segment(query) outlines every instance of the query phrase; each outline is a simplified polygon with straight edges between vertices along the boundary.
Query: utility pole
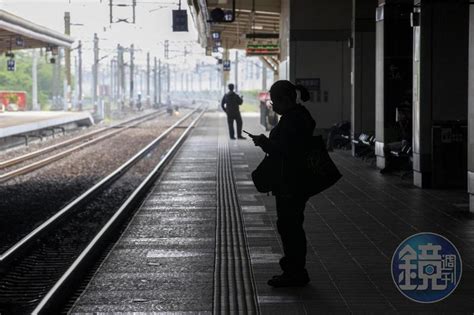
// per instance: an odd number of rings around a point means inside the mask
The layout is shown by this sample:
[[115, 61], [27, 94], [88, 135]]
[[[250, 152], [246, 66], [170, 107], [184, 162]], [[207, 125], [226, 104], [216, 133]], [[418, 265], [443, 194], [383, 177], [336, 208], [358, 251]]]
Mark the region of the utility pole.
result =
[[[224, 71], [223, 66], [221, 66], [222, 72], [222, 80], [221, 87], [224, 95], [226, 92], [226, 87], [228, 83], [230, 74], [229, 71]], [[228, 47], [224, 48], [223, 59], [224, 60], [229, 60], [230, 63], [230, 53]], [[237, 91], [237, 88], [235, 88], [235, 91]]]
[[118, 99], [120, 103], [120, 110], [124, 110], [123, 109], [125, 90], [125, 78], [124, 63], [123, 48], [119, 43], [117, 46], [117, 69], [117, 93]]
[[39, 105], [38, 107], [37, 78], [37, 52], [34, 48], [32, 54], [33, 52], [32, 71], [32, 109], [36, 111], [36, 110], [40, 110]]
[[74, 56], [74, 73], [76, 80], [72, 95], [72, 100], [73, 98], [72, 105], [73, 103], [72, 108], [75, 110], [79, 109], [78, 108], [78, 90], [77, 86], [78, 70], [78, 60], [77, 56]]
[[150, 107], [150, 54], [151, 53], [147, 52], [147, 61], [146, 78], [146, 92], [147, 90], [146, 103], [147, 107]]
[[82, 111], [82, 43], [79, 39], [78, 46], [78, 106], [79, 111]]
[[162, 100], [162, 80], [161, 78], [162, 74], [162, 70], [161, 59], [159, 59], [158, 70], [158, 105], [161, 106]]
[[142, 81], [141, 70], [139, 65], [134, 65], [134, 76], [135, 74], [134, 81], [134, 90], [136, 90], [136, 94], [140, 93], [143, 90], [142, 85]]
[[153, 77], [153, 92], [154, 90], [153, 98], [153, 107], [156, 107], [157, 105], [157, 95], [158, 91], [157, 78], [158, 73], [157, 64], [157, 59], [158, 58], [154, 57]]
[[235, 70], [234, 68], [235, 74], [235, 91], [237, 92], [239, 89], [238, 77], [239, 73], [239, 61], [238, 50], [236, 50], [235, 53]]
[[112, 58], [111, 57], [110, 66], [110, 73], [109, 71], [110, 79], [110, 87], [109, 91], [110, 95], [109, 94], [110, 106], [111, 109], [112, 105], [112, 104], [116, 103], [116, 92], [115, 94], [116, 89], [115, 87], [117, 83], [116, 80], [116, 74], [115, 76], [116, 70], [116, 64], [115, 66], [116, 60]]
[[109, 23], [112, 24], [113, 22], [113, 0], [109, 0]]
[[167, 64], [167, 91], [168, 95], [169, 95], [171, 88], [170, 90], [171, 81], [170, 70], [170, 66], [168, 62]]
[[164, 53], [165, 59], [169, 59], [169, 40], [165, 40], [164, 45]]
[[64, 54], [63, 48], [58, 48], [58, 57], [56, 62], [57, 67], [56, 86], [56, 98], [57, 102], [56, 102], [58, 110], [60, 108], [62, 104], [61, 103], [62, 87], [61, 73], [62, 73], [61, 65], [63, 57], [63, 52]]
[[[71, 76], [71, 51], [69, 48], [65, 48], [65, 61], [66, 75], [67, 95], [68, 100], [65, 101], [68, 102], [71, 96], [70, 97], [71, 91], [71, 81], [72, 83]], [[66, 35], [70, 35], [70, 29], [71, 25], [70, 12], [65, 12], [64, 16], [65, 26], [65, 33]]]
[[186, 91], [188, 92], [192, 91], [192, 84], [190, 84], [190, 79], [189, 81], [190, 75], [190, 73], [189, 72], [185, 72], [186, 87]]
[[132, 4], [133, 16], [133, 24], [135, 24], [136, 20], [136, 0], [132, 0]]
[[93, 42], [94, 46], [93, 51], [94, 55], [93, 74], [92, 93], [93, 91], [93, 105], [96, 110], [98, 105], [98, 103], [97, 105], [98, 97], [98, 88], [97, 90], [98, 84], [98, 78], [99, 58], [99, 40], [97, 34], [98, 33], [94, 33], [94, 38]]
[[189, 89], [190, 89], [192, 93], [194, 90], [194, 83], [193, 85], [194, 81], [193, 79], [194, 77], [194, 73], [190, 72], [188, 72]]
[[131, 44], [130, 51], [130, 89], [129, 93], [130, 99], [130, 107], [133, 108], [134, 106], [134, 44]]

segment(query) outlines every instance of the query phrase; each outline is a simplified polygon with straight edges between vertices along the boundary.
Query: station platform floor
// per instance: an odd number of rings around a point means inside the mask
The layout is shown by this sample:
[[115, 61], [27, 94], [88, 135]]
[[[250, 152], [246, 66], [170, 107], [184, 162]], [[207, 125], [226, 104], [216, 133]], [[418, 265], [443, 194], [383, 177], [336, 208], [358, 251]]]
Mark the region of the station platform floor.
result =
[[51, 128], [57, 126], [65, 125], [71, 123], [79, 123], [82, 125], [89, 125], [93, 124], [93, 120], [89, 112], [74, 112], [52, 111], [25, 111], [23, 112], [4, 112], [0, 113], [0, 138], [3, 138], [16, 135], [29, 133], [44, 129]]
[[[430, 313], [474, 313], [474, 217], [468, 213], [466, 193], [456, 191], [422, 190], [395, 176], [384, 176], [364, 162], [354, 158], [347, 151], [330, 154], [344, 176], [336, 185], [309, 200], [305, 212], [305, 228], [308, 241], [307, 268], [312, 281], [304, 288], [272, 288], [267, 285], [267, 280], [280, 272], [278, 263], [282, 250], [275, 224], [276, 216], [274, 197], [257, 193], [249, 176], [264, 154], [249, 140], [228, 140], [225, 116], [221, 113], [207, 113], [186, 141], [129, 225], [71, 310], [71, 314], [98, 312], [128, 313], [133, 312], [176, 314], [248, 314], [389, 313], [423, 312]], [[437, 232], [451, 240], [460, 252], [463, 263], [463, 273], [459, 286], [449, 297], [437, 303], [423, 304], [409, 300], [398, 291], [391, 277], [391, 257], [402, 240], [418, 232]], [[253, 133], [262, 133], [257, 116], [244, 116], [244, 128]]]

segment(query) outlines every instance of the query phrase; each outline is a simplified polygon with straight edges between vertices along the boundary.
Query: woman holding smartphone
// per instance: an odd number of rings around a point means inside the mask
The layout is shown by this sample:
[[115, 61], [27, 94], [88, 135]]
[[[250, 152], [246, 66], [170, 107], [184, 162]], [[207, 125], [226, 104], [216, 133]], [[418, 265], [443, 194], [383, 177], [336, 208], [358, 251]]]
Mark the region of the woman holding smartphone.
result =
[[272, 194], [276, 197], [277, 220], [277, 226], [283, 246], [284, 255], [279, 261], [283, 273], [274, 277], [268, 281], [268, 284], [275, 287], [304, 286], [310, 281], [305, 265], [306, 261], [306, 239], [303, 227], [304, 211], [308, 197], [303, 191], [298, 177], [300, 162], [304, 156], [308, 144], [312, 136], [316, 124], [307, 109], [299, 103], [309, 100], [309, 94], [305, 87], [299, 85], [295, 86], [290, 82], [283, 79], [274, 83], [269, 91], [274, 111], [281, 116], [280, 120], [270, 133], [269, 138], [262, 134], [251, 137], [255, 145], [260, 147], [283, 168], [275, 171], [280, 175], [272, 188]]

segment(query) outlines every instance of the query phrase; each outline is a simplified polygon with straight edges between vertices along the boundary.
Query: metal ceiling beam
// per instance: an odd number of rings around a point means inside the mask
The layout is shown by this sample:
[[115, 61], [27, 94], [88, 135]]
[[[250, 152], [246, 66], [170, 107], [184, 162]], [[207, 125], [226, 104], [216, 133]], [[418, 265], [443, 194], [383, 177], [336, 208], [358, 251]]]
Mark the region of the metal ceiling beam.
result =
[[[209, 20], [209, 11], [217, 7], [224, 9], [228, 9], [232, 0], [225, 3], [207, 0], [188, 0], [191, 14], [198, 29], [200, 42], [203, 47], [209, 47], [214, 44], [210, 38], [211, 32], [217, 31], [221, 32], [221, 38], [222, 46], [226, 48], [232, 48], [245, 49], [248, 42], [244, 34], [255, 32], [278, 33], [280, 24], [280, 0], [262, 0], [256, 1], [255, 12], [252, 9], [252, 0], [238, 0], [235, 16], [235, 20], [233, 23], [219, 24], [210, 24], [206, 22]], [[258, 29], [251, 29], [253, 23], [262, 27]], [[254, 19], [251, 18], [254, 13]]]

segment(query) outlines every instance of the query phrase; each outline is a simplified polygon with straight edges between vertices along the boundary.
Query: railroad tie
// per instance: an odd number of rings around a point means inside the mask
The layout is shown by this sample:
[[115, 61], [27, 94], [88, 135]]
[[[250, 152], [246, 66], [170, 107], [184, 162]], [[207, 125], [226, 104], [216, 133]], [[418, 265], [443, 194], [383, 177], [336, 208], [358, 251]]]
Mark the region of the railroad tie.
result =
[[235, 184], [229, 147], [226, 141], [219, 141], [218, 150], [217, 175], [217, 205], [216, 228], [215, 266], [214, 275], [214, 291], [213, 314], [258, 314], [259, 310], [256, 295], [256, 290], [249, 257], [249, 253]]

